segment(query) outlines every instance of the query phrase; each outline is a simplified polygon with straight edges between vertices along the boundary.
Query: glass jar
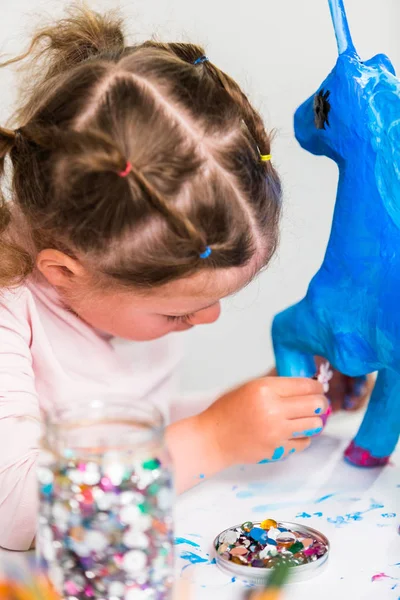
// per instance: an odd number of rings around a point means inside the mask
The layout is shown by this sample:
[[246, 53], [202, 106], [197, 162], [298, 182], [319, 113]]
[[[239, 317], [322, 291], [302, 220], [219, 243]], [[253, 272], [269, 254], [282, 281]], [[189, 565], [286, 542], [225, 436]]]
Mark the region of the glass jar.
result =
[[37, 548], [39, 560], [46, 568], [56, 588], [66, 600], [166, 600], [171, 598], [173, 567], [173, 489], [171, 464], [164, 442], [164, 421], [159, 411], [152, 406], [109, 400], [97, 401], [54, 411], [46, 417], [40, 464], [38, 470], [40, 506]]

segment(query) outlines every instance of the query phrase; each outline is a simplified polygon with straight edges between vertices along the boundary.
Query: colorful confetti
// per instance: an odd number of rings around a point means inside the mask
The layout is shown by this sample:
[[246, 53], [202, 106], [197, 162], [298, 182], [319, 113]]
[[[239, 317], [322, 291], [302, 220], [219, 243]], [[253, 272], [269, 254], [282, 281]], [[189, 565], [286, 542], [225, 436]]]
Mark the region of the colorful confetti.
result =
[[242, 525], [231, 528], [221, 533], [215, 541], [215, 548], [220, 561], [247, 567], [271, 569], [283, 563], [287, 564], [292, 567], [314, 563], [322, 558], [326, 559], [329, 548], [326, 538], [313, 530], [303, 526], [292, 524], [278, 523], [272, 519], [266, 519], [257, 523], [246, 522]]
[[173, 553], [172, 510], [173, 497], [170, 470], [153, 456], [138, 461], [134, 453], [113, 451], [100, 454], [90, 454], [89, 459], [79, 458], [60, 459], [49, 467], [41, 467], [38, 472], [40, 492], [40, 517], [38, 543], [40, 555], [46, 565], [50, 577], [65, 600], [119, 598], [142, 600], [163, 600], [170, 597], [172, 582]]

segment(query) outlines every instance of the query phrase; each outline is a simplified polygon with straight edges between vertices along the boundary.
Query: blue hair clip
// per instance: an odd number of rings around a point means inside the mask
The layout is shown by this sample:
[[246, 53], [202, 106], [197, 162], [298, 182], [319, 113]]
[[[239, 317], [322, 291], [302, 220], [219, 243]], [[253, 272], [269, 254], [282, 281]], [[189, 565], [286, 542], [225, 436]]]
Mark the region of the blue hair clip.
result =
[[212, 253], [212, 248], [211, 250], [210, 246], [207, 246], [204, 252], [199, 255], [200, 259], [207, 259]]
[[209, 60], [207, 56], [204, 55], [196, 59], [193, 63], [195, 65], [197, 65], [208, 61]]

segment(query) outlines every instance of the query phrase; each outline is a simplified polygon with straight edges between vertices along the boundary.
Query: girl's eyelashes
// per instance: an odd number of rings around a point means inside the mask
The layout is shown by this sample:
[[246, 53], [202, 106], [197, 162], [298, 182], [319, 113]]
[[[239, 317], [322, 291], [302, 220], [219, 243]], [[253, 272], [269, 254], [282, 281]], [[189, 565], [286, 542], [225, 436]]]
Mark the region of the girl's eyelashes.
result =
[[176, 316], [174, 316], [166, 315], [166, 317], [169, 322], [180, 323], [187, 323], [193, 315], [193, 313], [191, 314]]

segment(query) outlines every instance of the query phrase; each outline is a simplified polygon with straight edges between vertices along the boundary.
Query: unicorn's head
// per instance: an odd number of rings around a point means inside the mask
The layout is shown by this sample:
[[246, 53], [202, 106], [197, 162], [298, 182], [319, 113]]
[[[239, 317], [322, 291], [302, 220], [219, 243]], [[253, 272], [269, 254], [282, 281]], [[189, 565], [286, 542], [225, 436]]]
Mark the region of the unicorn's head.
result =
[[398, 85], [394, 69], [388, 57], [382, 54], [378, 55], [363, 63], [355, 50], [352, 40], [344, 8], [343, 0], [328, 0], [336, 35], [339, 56], [335, 67], [314, 95], [298, 108], [295, 114], [295, 135], [302, 147], [315, 154], [328, 156], [339, 162], [354, 153], [358, 144], [371, 140], [371, 125], [380, 123], [376, 113], [377, 107], [374, 99], [381, 92], [386, 93]]

